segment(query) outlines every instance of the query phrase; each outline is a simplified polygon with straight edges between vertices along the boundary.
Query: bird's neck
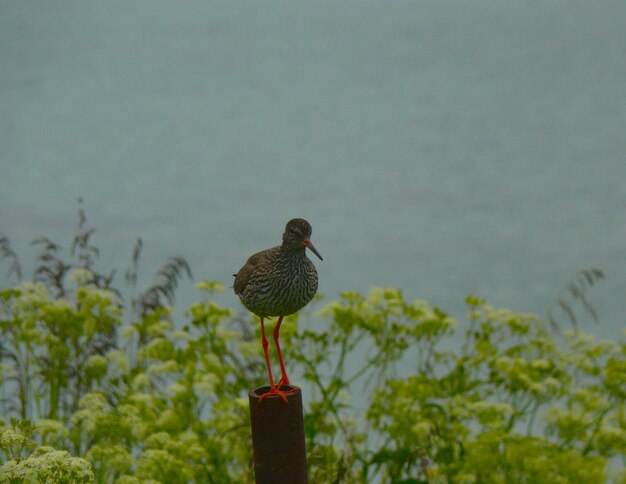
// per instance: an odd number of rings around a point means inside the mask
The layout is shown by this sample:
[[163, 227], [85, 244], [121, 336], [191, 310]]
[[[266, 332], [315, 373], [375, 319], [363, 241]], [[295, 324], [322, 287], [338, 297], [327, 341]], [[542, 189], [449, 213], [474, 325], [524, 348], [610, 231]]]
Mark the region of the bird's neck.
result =
[[283, 258], [290, 259], [301, 259], [306, 258], [305, 251], [305, 247], [299, 244], [295, 244], [291, 243], [283, 242], [281, 249], [281, 254]]

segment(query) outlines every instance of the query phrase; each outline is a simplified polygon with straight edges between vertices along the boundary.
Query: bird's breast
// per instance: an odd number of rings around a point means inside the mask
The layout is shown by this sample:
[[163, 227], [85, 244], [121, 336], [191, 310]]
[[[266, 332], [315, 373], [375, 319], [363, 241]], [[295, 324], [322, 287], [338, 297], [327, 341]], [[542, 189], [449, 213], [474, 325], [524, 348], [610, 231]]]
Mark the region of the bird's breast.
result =
[[314, 266], [307, 258], [303, 263], [295, 265], [285, 264], [274, 264], [252, 274], [244, 292], [240, 296], [243, 303], [252, 312], [260, 316], [285, 316], [296, 312], [307, 304], [316, 295], [318, 284], [318, 277]]

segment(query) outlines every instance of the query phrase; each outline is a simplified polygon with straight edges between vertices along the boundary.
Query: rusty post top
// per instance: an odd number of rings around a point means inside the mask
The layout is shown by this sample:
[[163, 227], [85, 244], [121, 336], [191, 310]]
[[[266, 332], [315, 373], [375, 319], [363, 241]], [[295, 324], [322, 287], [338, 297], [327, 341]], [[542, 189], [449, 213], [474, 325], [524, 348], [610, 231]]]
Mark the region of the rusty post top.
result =
[[286, 395], [287, 403], [278, 395], [269, 395], [261, 401], [261, 396], [270, 390], [268, 385], [250, 391], [249, 396], [255, 475], [257, 484], [304, 484], [308, 482], [306, 466], [306, 451], [301, 389], [297, 387], [282, 387], [294, 390]]

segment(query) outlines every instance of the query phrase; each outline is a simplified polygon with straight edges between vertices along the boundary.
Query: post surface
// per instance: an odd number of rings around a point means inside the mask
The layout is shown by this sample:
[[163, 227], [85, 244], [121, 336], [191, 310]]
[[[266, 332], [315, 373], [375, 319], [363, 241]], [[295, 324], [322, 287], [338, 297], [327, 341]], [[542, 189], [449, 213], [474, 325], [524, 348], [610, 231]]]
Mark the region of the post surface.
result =
[[280, 396], [274, 395], [269, 396], [261, 401], [260, 397], [270, 388], [266, 386], [249, 391], [249, 397], [256, 484], [304, 484], [308, 483], [306, 464], [306, 451], [301, 390], [296, 386], [294, 392], [287, 395], [287, 404]]

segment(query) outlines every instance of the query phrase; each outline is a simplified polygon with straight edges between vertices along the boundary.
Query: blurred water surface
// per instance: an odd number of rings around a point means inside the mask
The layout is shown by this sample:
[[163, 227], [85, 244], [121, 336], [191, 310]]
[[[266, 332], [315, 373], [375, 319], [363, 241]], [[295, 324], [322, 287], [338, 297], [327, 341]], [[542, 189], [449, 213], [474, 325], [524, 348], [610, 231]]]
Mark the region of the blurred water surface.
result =
[[[408, 298], [423, 298], [461, 317], [464, 297], [471, 293], [512, 309], [544, 313], [568, 279], [581, 267], [604, 268], [608, 278], [589, 294], [604, 323], [596, 331], [614, 337], [623, 326], [626, 306], [626, 4], [623, 0], [512, 2], [489, 0], [366, 2], [243, 1], [0, 1], [0, 230], [8, 236], [31, 270], [34, 251], [29, 241], [44, 234], [67, 245], [76, 221], [76, 198], [83, 195], [89, 219], [98, 229], [94, 241], [102, 249], [101, 266], [125, 268], [136, 236], [144, 238], [143, 284], [169, 255], [180, 254], [188, 259], [196, 277], [230, 282], [249, 254], [278, 243], [286, 220], [298, 215], [313, 224], [313, 240], [325, 261], [315, 261], [320, 275], [320, 290], [328, 296], [383, 285], [401, 287]], [[191, 283], [184, 283], [178, 296], [181, 308], [196, 298]], [[228, 305], [237, 303], [231, 292], [223, 297]]]

